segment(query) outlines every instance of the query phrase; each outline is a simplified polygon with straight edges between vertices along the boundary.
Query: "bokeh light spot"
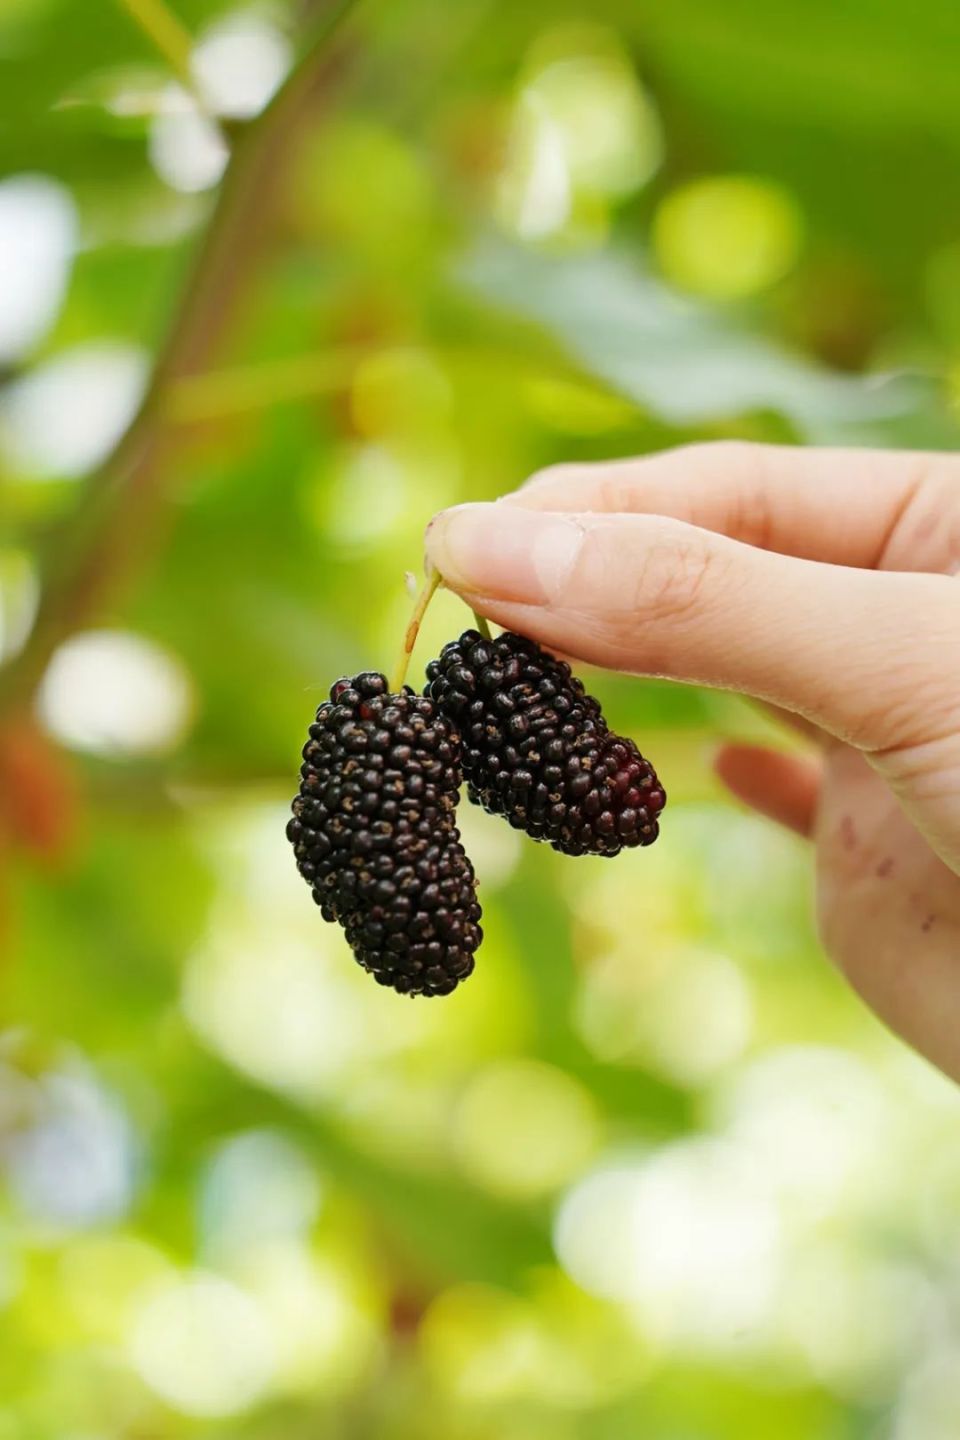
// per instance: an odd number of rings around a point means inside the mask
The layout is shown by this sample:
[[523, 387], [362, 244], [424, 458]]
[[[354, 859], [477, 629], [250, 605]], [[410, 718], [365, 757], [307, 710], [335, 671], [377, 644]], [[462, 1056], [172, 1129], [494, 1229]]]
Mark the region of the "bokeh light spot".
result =
[[50, 1072], [36, 1085], [36, 1112], [31, 1122], [11, 1135], [4, 1148], [5, 1168], [14, 1197], [33, 1223], [71, 1230], [119, 1218], [128, 1208], [134, 1192], [135, 1164], [132, 1130], [115, 1100], [87, 1072], [78, 1072]]
[[59, 1275], [64, 1297], [84, 1336], [94, 1341], [116, 1344], [125, 1338], [133, 1317], [148, 1296], [168, 1284], [174, 1273], [171, 1263], [161, 1251], [141, 1238], [130, 1234], [116, 1233], [78, 1237], [60, 1256]]
[[599, 1122], [591, 1097], [577, 1081], [557, 1068], [534, 1060], [504, 1060], [483, 1068], [469, 1084], [456, 1110], [454, 1144], [461, 1166], [475, 1182], [494, 1192], [520, 1197], [543, 1195], [563, 1184], [589, 1160], [599, 1140]]
[[189, 675], [176, 657], [151, 641], [129, 632], [101, 630], [84, 632], [64, 643], [53, 657], [44, 678], [39, 699], [41, 715], [47, 728], [67, 745], [77, 749], [114, 757], [162, 753], [171, 750], [183, 737], [193, 713], [194, 695]]
[[532, 1276], [527, 1294], [519, 1295], [482, 1284], [460, 1284], [441, 1293], [426, 1312], [419, 1333], [421, 1355], [436, 1386], [469, 1405], [497, 1405], [536, 1402], [550, 1404], [554, 1421], [560, 1408], [591, 1407], [635, 1386], [645, 1367], [645, 1353], [632, 1327], [621, 1313], [585, 1294], [557, 1269], [548, 1266]]
[[77, 220], [74, 203], [68, 191], [56, 181], [43, 175], [28, 174], [11, 177], [0, 183], [0, 364], [15, 361], [42, 337], [54, 320], [63, 298], [76, 240]]
[[632, 1168], [625, 1166], [610, 1175], [590, 1176], [572, 1191], [558, 1213], [554, 1238], [559, 1258], [574, 1280], [586, 1288], [631, 1305], [645, 1333], [682, 1351], [714, 1353], [762, 1348], [769, 1342], [765, 1331], [774, 1310], [783, 1252], [780, 1216], [773, 1192], [761, 1169], [724, 1141], [697, 1138], [668, 1145]]
[[[345, 967], [353, 963], [348, 952], [344, 955], [332, 930], [317, 923], [313, 945], [285, 936], [279, 939], [273, 926], [261, 929], [221, 917], [206, 944], [191, 959], [185, 980], [184, 1003], [188, 1017], [201, 1035], [235, 1065], [267, 1083], [305, 1098], [327, 1094], [363, 1045], [362, 1008], [350, 986]], [[270, 953], [270, 966], [263, 965], [264, 953]]]
[[661, 202], [654, 219], [652, 237], [657, 258], [665, 276], [679, 288], [710, 299], [725, 301], [749, 297], [771, 286], [792, 268], [800, 252], [803, 233], [802, 219], [794, 198], [776, 182], [760, 178], [733, 175], [701, 178], [676, 188]]
[[572, 56], [546, 65], [529, 83], [526, 94], [533, 97], [561, 134], [571, 181], [576, 190], [615, 198], [633, 192], [652, 176], [660, 162], [662, 151], [660, 125], [652, 104], [623, 53], [613, 46], [606, 54]]
[[158, 110], [151, 124], [149, 136], [149, 155], [157, 175], [175, 190], [190, 194], [210, 189], [220, 180], [230, 155], [226, 143], [211, 120], [201, 112], [193, 98], [179, 86], [171, 85], [164, 90]]
[[694, 1086], [708, 1081], [740, 1057], [750, 1037], [753, 1018], [752, 995], [742, 970], [727, 956], [666, 939], [658, 948], [657, 962], [647, 965], [636, 955], [632, 946], [621, 946], [594, 962], [583, 977], [577, 1008], [579, 1027], [593, 1052], [608, 1062], [632, 1061], [652, 1069], [678, 1083]]
[[530, 240], [551, 235], [563, 227], [571, 214], [572, 204], [570, 175], [561, 131], [544, 111], [535, 96], [523, 95], [519, 101], [509, 142], [507, 164], [500, 181], [498, 197], [498, 210], [505, 227], [514, 229], [522, 237]]
[[365, 547], [391, 532], [407, 511], [412, 501], [410, 480], [400, 459], [386, 445], [366, 444], [350, 449], [331, 477], [325, 476], [317, 489], [316, 517], [327, 540], [344, 547]]
[[945, 1335], [939, 1342], [925, 1347], [925, 1352], [907, 1377], [896, 1409], [890, 1434], [892, 1440], [954, 1440], [960, 1431], [960, 1346], [955, 1337], [948, 1339]]
[[619, 1301], [629, 1298], [632, 1290], [626, 1267], [632, 1253], [637, 1177], [640, 1160], [618, 1162], [607, 1162], [580, 1180], [565, 1196], [558, 1210], [554, 1230], [554, 1243], [557, 1255], [569, 1276], [588, 1293], [604, 1299]]
[[320, 1204], [320, 1184], [315, 1170], [301, 1150], [281, 1133], [265, 1130], [246, 1132], [223, 1143], [211, 1160], [204, 1175], [201, 1202], [201, 1221], [206, 1253], [226, 1256], [246, 1252], [252, 1246], [302, 1234], [314, 1223]]
[[533, 1307], [521, 1298], [487, 1285], [472, 1284], [451, 1288], [440, 1295], [429, 1308], [420, 1328], [420, 1345], [429, 1370], [444, 1389], [452, 1390], [465, 1400], [486, 1402], [523, 1396], [536, 1389], [535, 1381], [543, 1342]]
[[405, 141], [396, 126], [354, 114], [321, 127], [312, 146], [305, 147], [294, 202], [305, 225], [318, 228], [329, 243], [349, 246], [355, 262], [362, 254], [386, 270], [402, 266], [406, 286], [416, 272], [411, 269], [430, 233], [436, 205], [435, 182], [421, 152]]
[[247, 119], [258, 114], [278, 88], [290, 67], [292, 52], [288, 39], [264, 18], [252, 13], [232, 15], [209, 29], [196, 46], [192, 59], [192, 67], [199, 89], [216, 113], [230, 118]]
[[246, 1410], [263, 1396], [271, 1381], [274, 1365], [273, 1347], [268, 1327], [256, 1303], [236, 1286], [213, 1275], [196, 1272], [172, 1282], [146, 1301], [135, 1318], [130, 1339], [130, 1359], [146, 1384], [171, 1405], [186, 1415], [202, 1417], [231, 1416]]
[[763, 1169], [771, 1184], [776, 1185], [793, 1211], [815, 1215], [828, 1213], [839, 1204], [861, 1202], [891, 1183], [892, 1117], [877, 1077], [863, 1061], [853, 1055], [824, 1046], [793, 1046], [771, 1051], [747, 1066], [716, 1099], [715, 1111], [731, 1139]]
[[147, 375], [147, 360], [139, 348], [119, 343], [98, 342], [77, 346], [53, 357], [7, 388], [0, 405], [0, 442], [11, 464], [29, 478], [78, 478], [104, 460], [133, 417], [142, 397]]
[[501, 222], [524, 238], [534, 240], [566, 231], [580, 242], [593, 240], [604, 234], [608, 204], [637, 190], [657, 170], [663, 152], [660, 125], [655, 109], [613, 33], [590, 25], [552, 30], [539, 39], [530, 57], [514, 113], [496, 199]]
[[873, 1258], [853, 1237], [831, 1240], [818, 1237], [796, 1248], [777, 1315], [777, 1330], [799, 1351], [805, 1372], [848, 1397], [875, 1402], [888, 1401], [896, 1388], [895, 1380], [915, 1343], [921, 1339], [923, 1315], [931, 1296], [919, 1273], [888, 1259]]
[[255, 1299], [271, 1330], [274, 1350], [276, 1388], [292, 1394], [319, 1393], [330, 1396], [348, 1391], [360, 1380], [380, 1351], [379, 1318], [374, 1300], [360, 1280], [341, 1259], [312, 1255], [303, 1245], [278, 1243], [255, 1252], [240, 1270], [245, 1291]]

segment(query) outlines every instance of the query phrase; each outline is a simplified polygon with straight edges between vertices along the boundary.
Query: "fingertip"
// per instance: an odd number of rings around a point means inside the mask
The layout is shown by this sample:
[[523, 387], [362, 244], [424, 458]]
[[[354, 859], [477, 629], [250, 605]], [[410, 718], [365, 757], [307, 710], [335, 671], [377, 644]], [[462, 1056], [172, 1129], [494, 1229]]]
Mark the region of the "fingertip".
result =
[[739, 742], [723, 742], [713, 755], [713, 769], [730, 793], [751, 809], [802, 836], [809, 837], [814, 827], [820, 790], [821, 774], [819, 765], [808, 757], [771, 750], [765, 747]]
[[440, 513], [428, 529], [425, 539], [427, 557], [451, 587], [462, 593], [534, 605], [546, 604], [562, 585], [573, 564], [584, 536], [574, 517], [557, 514], [542, 514], [516, 509], [507, 514], [498, 503], [475, 503], [462, 505]]
[[750, 803], [744, 793], [744, 789], [750, 787], [754, 775], [755, 763], [755, 756], [750, 753], [750, 748], [734, 742], [723, 742], [713, 748], [710, 758], [710, 765], [713, 772], [728, 791], [746, 803]]
[[723, 741], [713, 747], [711, 754], [711, 765], [715, 772], [723, 778], [728, 774], [736, 774], [752, 770], [757, 757], [774, 753], [765, 748], [742, 742], [730, 741]]
[[468, 576], [461, 574], [461, 565], [458, 561], [456, 551], [463, 548], [461, 537], [466, 537], [483, 525], [483, 512], [491, 508], [489, 504], [481, 502], [464, 502], [437, 512], [429, 521], [424, 532], [424, 550], [426, 559], [442, 576], [444, 583], [455, 589], [470, 588], [467, 584]]

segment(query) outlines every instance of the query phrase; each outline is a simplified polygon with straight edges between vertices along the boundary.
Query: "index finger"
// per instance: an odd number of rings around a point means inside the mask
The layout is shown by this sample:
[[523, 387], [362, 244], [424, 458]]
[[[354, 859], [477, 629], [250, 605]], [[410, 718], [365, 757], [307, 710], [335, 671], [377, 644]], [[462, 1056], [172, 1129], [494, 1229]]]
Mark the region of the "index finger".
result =
[[528, 509], [657, 514], [681, 520], [764, 549], [828, 563], [865, 568], [938, 570], [937, 535], [930, 533], [921, 547], [902, 542], [905, 522], [921, 510], [941, 513], [948, 493], [960, 499], [960, 464], [951, 456], [926, 453], [776, 446], [732, 441], [686, 446], [635, 459], [556, 466], [539, 473], [506, 501]]

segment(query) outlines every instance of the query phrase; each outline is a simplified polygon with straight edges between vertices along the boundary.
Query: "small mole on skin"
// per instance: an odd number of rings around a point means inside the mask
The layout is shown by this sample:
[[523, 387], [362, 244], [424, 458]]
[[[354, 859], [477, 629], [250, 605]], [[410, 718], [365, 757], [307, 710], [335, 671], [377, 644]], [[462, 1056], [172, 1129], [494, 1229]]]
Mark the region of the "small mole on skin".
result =
[[853, 819], [848, 815], [844, 815], [841, 820], [840, 825], [840, 840], [845, 849], [850, 850], [855, 849], [857, 842], [857, 834]]
[[894, 868], [895, 862], [893, 857], [885, 857], [877, 866], [875, 870], [875, 875], [880, 878], [884, 878], [890, 875]]
[[929, 914], [924, 919], [920, 927], [921, 931], [925, 933], [930, 931], [935, 922], [936, 918], [935, 914]]

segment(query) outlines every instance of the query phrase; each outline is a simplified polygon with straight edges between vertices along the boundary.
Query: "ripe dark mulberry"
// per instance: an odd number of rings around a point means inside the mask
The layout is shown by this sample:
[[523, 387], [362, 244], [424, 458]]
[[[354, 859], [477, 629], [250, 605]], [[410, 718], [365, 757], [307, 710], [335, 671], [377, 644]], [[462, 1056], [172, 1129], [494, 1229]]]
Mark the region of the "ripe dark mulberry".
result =
[[337, 681], [313, 722], [304, 751], [300, 786], [287, 829], [299, 869], [327, 921], [340, 921], [358, 962], [379, 982], [405, 994], [446, 995], [472, 972], [481, 934], [474, 872], [461, 844], [454, 818], [461, 780], [460, 743], [456, 730], [432, 702], [407, 689], [390, 695], [386, 678], [375, 672]]
[[464, 770], [470, 799], [492, 813], [504, 816], [514, 827], [568, 855], [615, 855], [623, 848], [649, 845], [658, 836], [658, 816], [667, 799], [654, 771], [631, 740], [611, 733], [596, 699], [588, 695], [568, 666], [528, 639], [509, 631], [490, 641], [469, 629], [428, 666], [426, 693], [461, 732]]

